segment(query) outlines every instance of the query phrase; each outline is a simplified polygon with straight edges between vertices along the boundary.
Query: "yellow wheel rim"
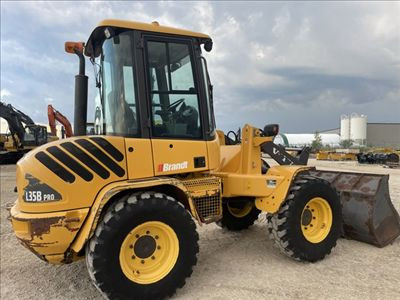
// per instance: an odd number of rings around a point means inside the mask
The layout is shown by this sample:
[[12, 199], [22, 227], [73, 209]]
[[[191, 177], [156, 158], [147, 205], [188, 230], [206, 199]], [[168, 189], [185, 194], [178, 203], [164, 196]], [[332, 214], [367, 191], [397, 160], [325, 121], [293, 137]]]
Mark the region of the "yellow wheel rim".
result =
[[135, 283], [144, 284], [151, 284], [157, 282], [165, 277], [173, 268], [177, 260], [179, 253], [179, 241], [177, 236], [173, 229], [168, 225], [164, 223], [156, 221], [148, 221], [134, 228], [126, 237], [121, 245], [119, 259], [121, 268], [126, 277]]
[[300, 222], [303, 235], [309, 242], [314, 243], [318, 243], [322, 241], [326, 238], [330, 231], [332, 224], [332, 211], [330, 206], [328, 202], [324, 199], [319, 197], [315, 197], [310, 200], [306, 205], [303, 210]]
[[229, 206], [229, 202], [228, 200], [227, 207], [230, 214], [238, 218], [240, 218], [244, 217], [250, 213], [253, 207], [253, 203], [251, 202], [246, 202], [246, 204], [241, 208], [237, 208]]

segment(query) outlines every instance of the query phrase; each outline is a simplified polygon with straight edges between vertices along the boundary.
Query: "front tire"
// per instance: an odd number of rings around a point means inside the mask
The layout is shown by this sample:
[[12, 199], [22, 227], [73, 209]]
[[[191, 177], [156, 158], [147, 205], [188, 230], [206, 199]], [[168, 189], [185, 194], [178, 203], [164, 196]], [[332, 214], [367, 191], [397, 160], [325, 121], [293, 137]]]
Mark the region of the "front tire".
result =
[[130, 195], [122, 198], [110, 207], [97, 227], [95, 234], [87, 244], [86, 253], [86, 261], [89, 274], [94, 284], [107, 299], [161, 299], [174, 294], [176, 290], [184, 285], [186, 278], [192, 274], [192, 267], [197, 263], [198, 243], [198, 237], [195, 224], [191, 216], [183, 206], [172, 198], [161, 193], [145, 192]]
[[267, 216], [269, 236], [280, 251], [286, 255], [297, 260], [313, 262], [323, 259], [336, 246], [336, 242], [341, 233], [342, 221], [341, 205], [335, 189], [326, 181], [313, 177], [305, 175], [300, 175], [295, 180], [285, 201], [277, 213]]

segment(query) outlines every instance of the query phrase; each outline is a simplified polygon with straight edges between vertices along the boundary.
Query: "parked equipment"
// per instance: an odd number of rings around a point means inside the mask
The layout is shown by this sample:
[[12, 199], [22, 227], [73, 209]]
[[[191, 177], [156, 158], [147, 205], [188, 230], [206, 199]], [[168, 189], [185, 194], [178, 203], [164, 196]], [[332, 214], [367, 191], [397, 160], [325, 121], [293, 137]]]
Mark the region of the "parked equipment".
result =
[[336, 149], [332, 150], [322, 150], [317, 152], [316, 157], [317, 160], [321, 160], [340, 161], [353, 161], [357, 160], [357, 155], [360, 151], [357, 149]]
[[0, 117], [7, 121], [10, 134], [2, 135], [1, 142], [2, 145], [0, 153], [0, 164], [14, 164], [26, 153], [32, 149], [47, 142], [47, 130], [45, 126], [38, 125], [27, 115], [14, 107], [10, 104], [6, 104], [0, 101]]
[[366, 153], [361, 153], [357, 154], [357, 159], [359, 163], [364, 164], [394, 164], [399, 163], [399, 154], [395, 152], [384, 153], [380, 152], [370, 152]]
[[[268, 232], [277, 247], [287, 256], [304, 261], [318, 261], [330, 253], [342, 231], [342, 223], [353, 228], [344, 232], [345, 236], [380, 245], [387, 244], [399, 235], [399, 218], [388, 198], [388, 187], [379, 175], [361, 175], [361, 179], [349, 179], [349, 185], [341, 184], [347, 177], [338, 172], [334, 179], [327, 178], [327, 172], [296, 164], [282, 150], [278, 166], [265, 165], [262, 161], [262, 148], [272, 143], [279, 130], [276, 124], [259, 129], [246, 124], [241, 131], [239, 144], [227, 144], [223, 132], [216, 130], [213, 106], [213, 91], [205, 60], [201, 55], [201, 45], [207, 52], [212, 50], [212, 41], [209, 35], [161, 26], [156, 22], [149, 24], [105, 19], [92, 33], [87, 44], [66, 42], [66, 52], [78, 54], [80, 64], [79, 73], [75, 79], [75, 101], [74, 132], [78, 136], [39, 147], [17, 165], [18, 200], [11, 210], [11, 218], [16, 236], [39, 257], [51, 263], [69, 263], [84, 257], [91, 279], [106, 298], [156, 299], [172, 295], [178, 287], [182, 287], [197, 261], [198, 237], [194, 220], [201, 224], [215, 222], [229, 230], [243, 230], [253, 224], [261, 211], [268, 213]], [[85, 136], [87, 108], [87, 79], [83, 52], [93, 62], [100, 57], [98, 83], [102, 106], [102, 136]], [[349, 215], [358, 214], [355, 200], [365, 196], [370, 200], [361, 202], [364, 225]], [[369, 186], [368, 176], [378, 176], [375, 189]], [[377, 229], [368, 231], [371, 221]], [[349, 201], [349, 206], [344, 206], [342, 211], [343, 200]], [[306, 160], [305, 154], [296, 163]], [[271, 147], [273, 153], [282, 149]], [[340, 184], [334, 182], [340, 177]]]
[[[65, 130], [65, 135], [68, 139], [68, 137], [72, 137], [73, 135], [72, 127], [68, 119], [61, 113], [55, 109], [54, 109], [52, 105], [48, 105], [48, 109], [47, 111], [49, 124], [51, 131], [54, 136], [57, 136], [56, 121], [60, 122], [64, 127]], [[62, 138], [64, 138], [63, 134], [64, 134], [64, 132], [63, 131]]]

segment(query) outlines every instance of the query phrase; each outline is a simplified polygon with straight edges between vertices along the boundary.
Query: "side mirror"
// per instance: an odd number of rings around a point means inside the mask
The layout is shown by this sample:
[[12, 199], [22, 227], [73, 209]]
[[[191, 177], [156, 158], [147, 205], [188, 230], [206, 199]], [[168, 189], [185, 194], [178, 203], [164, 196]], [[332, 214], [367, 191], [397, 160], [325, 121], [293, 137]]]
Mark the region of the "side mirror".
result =
[[276, 136], [279, 132], [279, 125], [277, 124], [269, 124], [265, 126], [263, 131], [264, 135], [265, 136], [269, 137], [272, 136]]
[[208, 52], [210, 52], [212, 50], [213, 44], [212, 40], [207, 40], [204, 44], [204, 49]]

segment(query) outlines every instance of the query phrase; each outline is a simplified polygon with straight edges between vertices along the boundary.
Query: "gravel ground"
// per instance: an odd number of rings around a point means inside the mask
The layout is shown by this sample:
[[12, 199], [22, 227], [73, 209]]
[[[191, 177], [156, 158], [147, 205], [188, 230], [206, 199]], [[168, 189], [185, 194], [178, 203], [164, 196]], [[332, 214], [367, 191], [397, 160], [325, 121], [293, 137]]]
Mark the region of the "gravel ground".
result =
[[[246, 232], [234, 233], [225, 231], [213, 224], [197, 228], [200, 234], [200, 251], [197, 264], [191, 277], [187, 281], [185, 287], [177, 291], [175, 299], [263, 299], [267, 298], [340, 299], [400, 299], [400, 237], [391, 245], [381, 249], [359, 242], [341, 239], [331, 255], [322, 261], [314, 264], [296, 262], [281, 255], [268, 239], [264, 220], [260, 218], [258, 222]], [[6, 207], [13, 203], [16, 196], [13, 190], [15, 183], [15, 166], [1, 166], [1, 270], [0, 299], [101, 299], [99, 293], [91, 284], [84, 261], [62, 266], [55, 266], [44, 263], [17, 242], [7, 217], [8, 213]], [[385, 174], [390, 174], [390, 193], [396, 209], [400, 212], [400, 170], [385, 169], [380, 166], [359, 166], [354, 162], [323, 162], [310, 160], [310, 165], [316, 165], [321, 169], [344, 170]]]

